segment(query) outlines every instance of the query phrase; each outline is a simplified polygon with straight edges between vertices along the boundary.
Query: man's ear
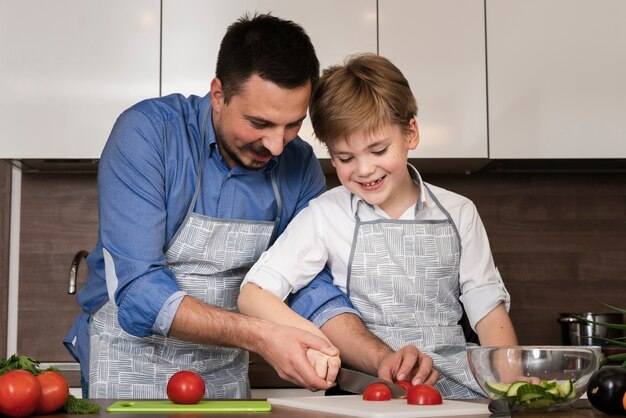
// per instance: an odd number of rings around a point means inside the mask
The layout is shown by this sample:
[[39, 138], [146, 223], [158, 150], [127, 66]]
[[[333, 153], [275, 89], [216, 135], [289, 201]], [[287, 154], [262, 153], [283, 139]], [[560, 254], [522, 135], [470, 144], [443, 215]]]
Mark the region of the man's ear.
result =
[[219, 112], [224, 104], [224, 93], [223, 93], [221, 80], [216, 77], [212, 79], [210, 86], [211, 98], [211, 104], [214, 111]]
[[407, 133], [407, 145], [410, 150], [415, 150], [419, 142], [420, 138], [419, 133], [419, 127], [414, 117], [410, 119], [408, 128]]

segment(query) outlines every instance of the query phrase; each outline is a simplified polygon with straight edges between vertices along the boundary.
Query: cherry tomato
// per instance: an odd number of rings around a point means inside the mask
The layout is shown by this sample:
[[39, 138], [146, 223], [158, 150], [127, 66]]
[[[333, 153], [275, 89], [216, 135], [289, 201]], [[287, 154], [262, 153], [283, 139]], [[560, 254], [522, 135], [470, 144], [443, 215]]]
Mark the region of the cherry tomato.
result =
[[25, 417], [30, 415], [35, 411], [41, 396], [41, 385], [34, 375], [29, 372], [22, 370], [14, 370], [0, 376], [0, 413], [13, 417]]
[[406, 391], [408, 392], [411, 387], [413, 386], [411, 382], [406, 380], [400, 380], [394, 382], [396, 385], [401, 387]]
[[432, 386], [424, 384], [417, 384], [409, 389], [407, 396], [407, 403], [417, 405], [435, 405], [443, 403], [442, 397], [438, 390]]
[[385, 384], [381, 382], [377, 382], [371, 384], [367, 386], [363, 394], [363, 400], [370, 401], [389, 401], [391, 398], [391, 389]]
[[623, 404], [626, 393], [626, 369], [619, 366], [605, 366], [600, 369], [591, 375], [587, 389], [587, 397], [592, 406], [601, 411], [607, 414], [623, 414], [626, 412]]
[[179, 371], [173, 375], [168, 382], [167, 387], [167, 396], [173, 403], [182, 404], [194, 404], [203, 399], [205, 391], [205, 383], [199, 375], [191, 371]]
[[41, 396], [38, 404], [34, 414], [48, 414], [61, 408], [67, 400], [69, 396], [69, 385], [63, 375], [55, 371], [46, 371], [36, 376], [36, 377], [40, 384], [41, 388]]

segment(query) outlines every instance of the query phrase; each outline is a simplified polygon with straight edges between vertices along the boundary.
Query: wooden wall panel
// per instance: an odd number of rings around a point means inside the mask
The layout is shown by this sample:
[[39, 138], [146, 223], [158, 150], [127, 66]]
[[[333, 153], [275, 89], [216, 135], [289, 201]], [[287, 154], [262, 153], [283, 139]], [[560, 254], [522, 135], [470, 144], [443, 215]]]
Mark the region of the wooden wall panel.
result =
[[[23, 173], [22, 178], [22, 201], [20, 251], [20, 277], [18, 323], [18, 352], [46, 362], [74, 361], [61, 342], [80, 310], [73, 295], [68, 295], [67, 290], [70, 265], [75, 253], [82, 249], [89, 251], [96, 245], [98, 227], [97, 210], [97, 187], [95, 174], [85, 174]], [[77, 288], [85, 281], [87, 268], [84, 262], [79, 267]]]
[[[511, 315], [522, 344], [560, 344], [560, 330], [556, 320], [560, 312], [605, 310], [596, 300], [623, 306], [626, 292], [626, 174], [578, 174], [556, 173], [520, 174], [424, 175], [424, 180], [464, 195], [475, 201], [489, 235], [495, 260], [502, 274], [513, 301]], [[50, 174], [24, 173], [23, 177], [20, 275], [19, 350], [47, 361], [71, 361], [61, 342], [78, 310], [73, 297], [66, 294], [68, 271], [74, 253], [81, 249], [92, 250], [97, 238], [97, 195], [95, 174]], [[256, 380], [253, 384], [258, 387], [275, 378], [267, 365], [255, 359], [252, 370]], [[328, 174], [329, 187], [339, 184], [336, 177]], [[85, 277], [80, 273], [79, 285]]]
[[560, 329], [556, 321], [560, 312], [603, 312], [607, 310], [598, 301], [625, 307], [626, 283], [626, 173], [601, 174], [595, 173], [537, 173], [499, 174], [485, 173], [465, 176], [453, 175], [424, 175], [424, 180], [449, 189], [473, 199], [478, 209], [489, 236], [494, 258], [512, 298], [511, 315], [521, 344], [560, 344]]

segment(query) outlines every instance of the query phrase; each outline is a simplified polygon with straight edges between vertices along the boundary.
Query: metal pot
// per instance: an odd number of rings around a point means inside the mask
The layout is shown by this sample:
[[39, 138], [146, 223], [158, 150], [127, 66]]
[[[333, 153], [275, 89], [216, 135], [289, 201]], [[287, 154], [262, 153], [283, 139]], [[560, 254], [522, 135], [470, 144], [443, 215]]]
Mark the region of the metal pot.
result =
[[623, 324], [624, 318], [622, 313], [561, 313], [557, 321], [561, 327], [561, 340], [563, 345], [603, 346], [607, 344], [605, 341], [592, 337], [601, 337], [613, 339], [623, 337], [623, 331], [618, 329], [609, 328], [595, 324], [583, 321], [579, 317], [592, 321], [598, 322], [618, 324]]

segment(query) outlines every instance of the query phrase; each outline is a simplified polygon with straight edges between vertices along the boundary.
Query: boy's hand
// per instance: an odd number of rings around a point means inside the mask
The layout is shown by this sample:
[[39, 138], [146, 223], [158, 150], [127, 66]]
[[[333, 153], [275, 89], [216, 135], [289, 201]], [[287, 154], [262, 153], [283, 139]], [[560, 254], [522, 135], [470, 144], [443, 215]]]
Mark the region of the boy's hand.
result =
[[341, 361], [339, 355], [335, 356], [331, 356], [324, 354], [317, 350], [308, 347], [307, 352], [307, 358], [319, 377], [324, 379], [329, 383], [334, 383], [341, 365]]
[[391, 352], [384, 357], [379, 365], [378, 372], [378, 376], [383, 379], [391, 381], [400, 380], [410, 380], [413, 385], [420, 383], [431, 385], [435, 384], [439, 377], [439, 372], [433, 368], [433, 361], [431, 357], [421, 352], [413, 345], [408, 345], [395, 352]]

